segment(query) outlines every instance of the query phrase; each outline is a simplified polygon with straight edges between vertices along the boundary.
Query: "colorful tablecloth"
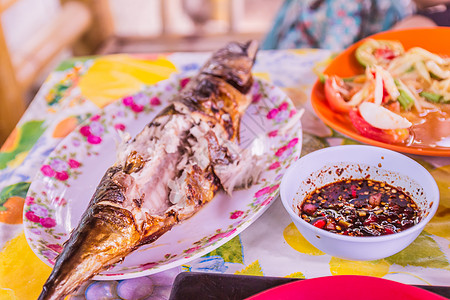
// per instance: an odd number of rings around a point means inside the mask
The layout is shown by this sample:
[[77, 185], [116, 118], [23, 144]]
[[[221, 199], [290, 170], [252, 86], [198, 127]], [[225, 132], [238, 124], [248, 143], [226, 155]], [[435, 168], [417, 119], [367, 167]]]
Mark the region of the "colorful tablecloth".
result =
[[[51, 269], [32, 252], [25, 238], [22, 222], [22, 214], [28, 188], [36, 173], [41, 171], [42, 163], [60, 141], [86, 119], [110, 103], [134, 93], [146, 85], [150, 85], [168, 78], [174, 73], [193, 72], [209, 57], [209, 53], [175, 53], [162, 55], [142, 56], [117, 55], [89, 58], [76, 58], [63, 62], [47, 79], [17, 126], [1, 149], [0, 156], [0, 299], [36, 299]], [[450, 158], [411, 156], [429, 170], [436, 180], [440, 190], [440, 206], [435, 216], [418, 238], [406, 249], [388, 258], [365, 262], [348, 261], [327, 255], [309, 244], [300, 234], [285, 211], [279, 199], [257, 220], [240, 234], [227, 243], [210, 253], [187, 264], [154, 275], [118, 281], [89, 281], [70, 299], [167, 299], [175, 276], [182, 271], [192, 271], [269, 276], [308, 278], [341, 274], [358, 274], [376, 276], [410, 284], [450, 285]], [[308, 101], [311, 88], [317, 77], [315, 72], [327, 64], [332, 53], [324, 50], [294, 50], [290, 51], [260, 51], [254, 69], [255, 75], [271, 81], [282, 89], [290, 96], [297, 108], [306, 108], [302, 118], [303, 134], [303, 146], [302, 155], [321, 148], [335, 145], [355, 143], [327, 127], [314, 115]]]

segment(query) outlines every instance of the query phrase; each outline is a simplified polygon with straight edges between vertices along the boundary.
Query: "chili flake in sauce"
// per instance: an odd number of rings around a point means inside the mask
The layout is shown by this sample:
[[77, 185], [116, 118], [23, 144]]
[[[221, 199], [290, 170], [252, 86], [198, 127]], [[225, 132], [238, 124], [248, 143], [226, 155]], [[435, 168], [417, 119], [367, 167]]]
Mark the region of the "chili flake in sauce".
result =
[[334, 182], [317, 189], [310, 193], [299, 206], [301, 218], [319, 228], [339, 234], [353, 236], [375, 236], [391, 234], [402, 231], [418, 223], [421, 218], [420, 209], [411, 197], [400, 188], [396, 188], [386, 183], [367, 179], [353, 179]]

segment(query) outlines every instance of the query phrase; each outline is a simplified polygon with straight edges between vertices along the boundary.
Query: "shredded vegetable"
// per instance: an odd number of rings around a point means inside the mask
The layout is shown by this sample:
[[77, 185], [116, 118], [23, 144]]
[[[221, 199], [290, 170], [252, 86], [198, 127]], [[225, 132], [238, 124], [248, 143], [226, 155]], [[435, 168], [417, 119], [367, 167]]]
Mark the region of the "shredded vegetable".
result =
[[[407, 129], [411, 127], [413, 123], [406, 118], [420, 118], [431, 112], [436, 112], [445, 108], [441, 105], [450, 104], [450, 58], [438, 55], [422, 48], [415, 47], [405, 51], [402, 45], [398, 42], [385, 40], [381, 41], [369, 40], [357, 49], [355, 55], [357, 60], [365, 69], [364, 73], [348, 78], [331, 77], [328, 86], [329, 89], [327, 99], [331, 107], [342, 107], [346, 109], [334, 110], [341, 113], [347, 113], [354, 116], [352, 123], [356, 126], [353, 121], [360, 117], [364, 120], [356, 123], [365, 125], [360, 131], [365, 134], [369, 132], [382, 132], [386, 136], [391, 136], [392, 130], [401, 130], [408, 135]], [[380, 131], [368, 129], [370, 126]], [[391, 142], [399, 140], [392, 137]], [[323, 81], [330, 77], [323, 76]]]
[[[347, 102], [351, 106], [356, 108], [364, 102], [371, 102], [387, 108], [396, 107], [389, 104], [398, 102], [402, 111], [415, 110], [420, 113], [427, 109], [438, 109], [435, 104], [450, 104], [450, 59], [436, 54], [422, 48], [415, 47], [403, 52], [397, 42], [368, 40], [366, 44], [362, 44], [357, 51], [357, 58], [365, 68], [365, 73], [360, 75], [344, 79], [346, 86], [334, 86]], [[377, 58], [377, 46], [382, 47], [382, 57]], [[390, 51], [388, 60], [386, 57], [386, 51]]]

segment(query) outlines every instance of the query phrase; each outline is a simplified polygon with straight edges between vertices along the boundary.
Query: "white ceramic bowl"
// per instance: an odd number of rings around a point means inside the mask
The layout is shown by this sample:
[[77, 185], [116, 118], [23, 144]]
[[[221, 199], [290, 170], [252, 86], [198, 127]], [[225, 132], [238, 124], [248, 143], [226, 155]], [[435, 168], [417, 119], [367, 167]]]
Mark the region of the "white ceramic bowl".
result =
[[[280, 188], [280, 195], [283, 204], [301, 234], [313, 245], [324, 252], [333, 256], [351, 260], [374, 260], [390, 256], [400, 251], [413, 242], [436, 212], [439, 204], [439, 192], [436, 182], [428, 171], [419, 164], [405, 155], [386, 149], [371, 146], [351, 145], [325, 148], [309, 154], [301, 158], [288, 169], [282, 180]], [[419, 223], [399, 233], [374, 237], [348, 236], [341, 235], [318, 228], [303, 220], [298, 214], [298, 204], [302, 202], [306, 195], [316, 189], [329, 183], [350, 178], [356, 179], [367, 177], [374, 180], [383, 181], [396, 187], [400, 187], [409, 192], [413, 199], [422, 211], [422, 218]]]

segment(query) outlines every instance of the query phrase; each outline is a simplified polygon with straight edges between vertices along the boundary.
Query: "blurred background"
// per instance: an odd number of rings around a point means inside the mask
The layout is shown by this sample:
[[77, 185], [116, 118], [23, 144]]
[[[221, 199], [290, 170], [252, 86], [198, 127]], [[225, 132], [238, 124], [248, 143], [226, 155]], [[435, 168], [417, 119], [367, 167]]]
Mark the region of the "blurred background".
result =
[[[283, 1], [277, 0], [91, 0], [0, 0], [0, 145], [12, 129], [49, 73], [63, 60], [73, 56], [100, 55], [118, 53], [141, 53], [185, 51], [211, 51], [230, 40], [243, 41], [253, 38], [261, 40], [271, 25], [276, 13]], [[8, 113], [6, 107], [14, 107], [15, 114]]]

